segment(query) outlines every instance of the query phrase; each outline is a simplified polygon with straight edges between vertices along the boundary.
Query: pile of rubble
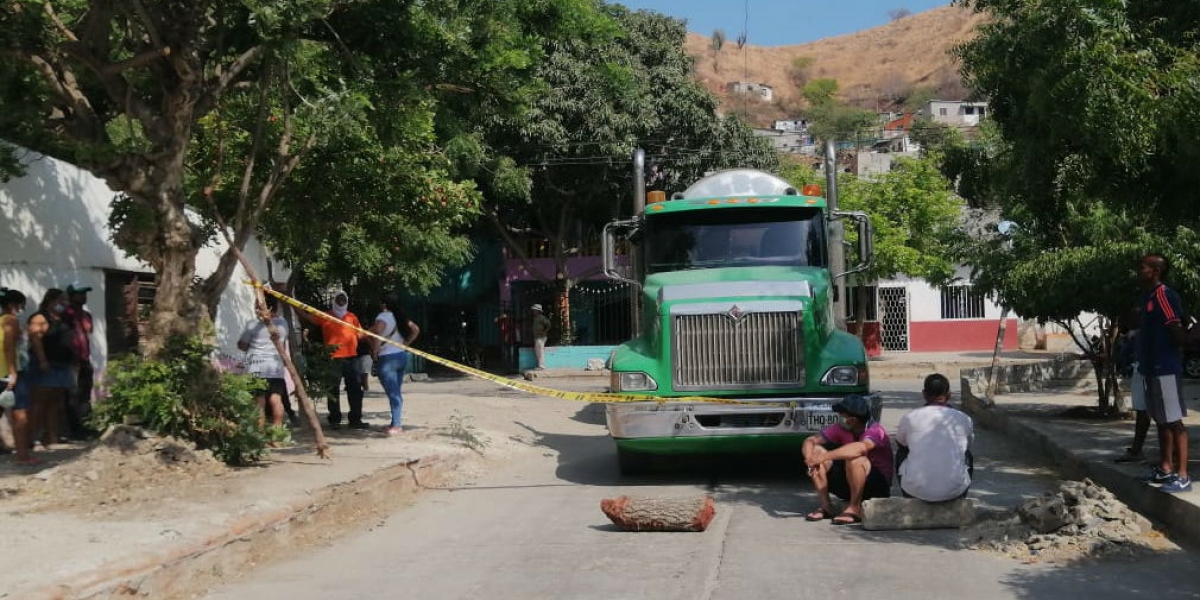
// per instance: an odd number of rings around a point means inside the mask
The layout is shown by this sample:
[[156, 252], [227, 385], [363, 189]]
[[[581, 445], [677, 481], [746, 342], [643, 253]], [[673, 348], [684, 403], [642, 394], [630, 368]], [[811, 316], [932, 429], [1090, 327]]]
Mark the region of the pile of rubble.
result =
[[189, 442], [171, 437], [160, 436], [138, 427], [121, 425], [108, 428], [98, 445], [75, 459], [37, 473], [24, 482], [21, 495], [30, 498], [42, 498], [38, 508], [78, 508], [90, 512], [105, 512], [146, 495], [158, 495], [187, 488], [186, 484], [228, 473], [230, 469], [207, 450], [199, 450]]
[[1002, 512], [983, 519], [965, 531], [964, 543], [968, 548], [997, 552], [1025, 562], [1067, 562], [1083, 558], [1107, 556], [1116, 553], [1130, 553], [1167, 550], [1174, 547], [1167, 539], [1153, 529], [1149, 521], [1120, 502], [1111, 492], [1089, 480], [1064, 482], [1057, 493], [1049, 493], [1028, 501], [1014, 510]]

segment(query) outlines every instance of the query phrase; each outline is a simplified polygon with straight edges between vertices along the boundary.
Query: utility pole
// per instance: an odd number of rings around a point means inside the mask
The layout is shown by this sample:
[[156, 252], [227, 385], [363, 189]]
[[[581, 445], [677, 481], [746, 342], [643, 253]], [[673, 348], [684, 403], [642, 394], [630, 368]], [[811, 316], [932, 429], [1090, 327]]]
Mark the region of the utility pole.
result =
[[846, 330], [846, 308], [848, 304], [845, 286], [845, 279], [842, 275], [846, 270], [844, 242], [844, 230], [842, 222], [833, 216], [838, 209], [837, 169], [836, 148], [835, 140], [827, 138], [825, 152], [826, 188], [829, 228], [829, 265], [834, 293], [833, 313], [836, 326], [840, 329]]

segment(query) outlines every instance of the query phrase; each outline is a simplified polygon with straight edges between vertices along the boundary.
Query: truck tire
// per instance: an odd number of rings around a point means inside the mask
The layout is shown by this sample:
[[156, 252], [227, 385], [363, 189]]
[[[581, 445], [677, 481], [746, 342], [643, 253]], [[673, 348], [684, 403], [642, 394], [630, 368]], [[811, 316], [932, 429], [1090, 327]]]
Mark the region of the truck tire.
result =
[[1184, 371], [1186, 377], [1194, 379], [1200, 379], [1200, 354], [1187, 354], [1184, 358]]
[[618, 469], [621, 475], [630, 476], [648, 474], [651, 470], [651, 457], [647, 455], [627, 450], [621, 448], [617, 448]]

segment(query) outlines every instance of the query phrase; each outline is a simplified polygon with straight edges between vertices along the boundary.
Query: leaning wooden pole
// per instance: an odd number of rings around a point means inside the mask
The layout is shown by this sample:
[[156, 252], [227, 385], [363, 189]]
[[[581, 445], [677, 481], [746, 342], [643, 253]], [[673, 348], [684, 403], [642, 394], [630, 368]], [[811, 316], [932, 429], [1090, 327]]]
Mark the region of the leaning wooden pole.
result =
[[256, 299], [256, 315], [267, 327], [272, 341], [294, 383], [301, 411], [314, 435], [317, 453], [320, 458], [329, 458], [329, 446], [326, 440], [317, 415], [305, 388], [303, 380], [281, 338], [278, 328], [272, 324], [270, 314], [266, 307], [265, 295], [255, 271], [249, 261], [235, 244], [212, 198], [208, 196], [215, 217], [224, 238], [253, 283]]

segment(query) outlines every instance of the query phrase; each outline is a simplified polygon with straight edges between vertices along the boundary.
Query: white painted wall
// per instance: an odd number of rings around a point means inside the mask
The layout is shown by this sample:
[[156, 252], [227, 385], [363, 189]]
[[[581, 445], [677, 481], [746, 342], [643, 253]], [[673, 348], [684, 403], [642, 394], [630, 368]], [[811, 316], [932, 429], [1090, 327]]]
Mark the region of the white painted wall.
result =
[[[92, 342], [93, 362], [102, 369], [107, 357], [107, 326], [105, 322], [105, 270], [153, 273], [147, 265], [126, 255], [112, 243], [108, 222], [115, 193], [99, 178], [66, 162], [27, 151], [22, 158], [27, 174], [0, 185], [0, 286], [21, 290], [29, 299], [26, 317], [33, 312], [47, 289], [54, 287], [63, 289], [75, 280], [94, 288], [88, 296], [88, 308], [94, 315], [96, 328]], [[248, 278], [239, 265], [219, 307], [216, 324], [218, 346], [225, 352], [234, 353], [236, 340], [244, 324], [253, 318], [253, 292], [242, 282]], [[223, 240], [213, 240], [197, 257], [197, 274], [203, 278], [213, 272], [226, 245]], [[262, 277], [266, 277], [269, 253], [256, 239], [247, 244], [245, 254]], [[272, 266], [276, 280], [286, 279], [290, 272], [277, 262]]]
[[[904, 286], [907, 290], [909, 301], [909, 316], [910, 322], [941, 321], [941, 296], [940, 289], [923, 280], [901, 276], [879, 282], [879, 287], [898, 286]], [[985, 299], [984, 306], [984, 319], [999, 319], [1002, 311], [1001, 307], [989, 299]], [[960, 267], [956, 272], [956, 276], [963, 283], [969, 282], [970, 268]]]

